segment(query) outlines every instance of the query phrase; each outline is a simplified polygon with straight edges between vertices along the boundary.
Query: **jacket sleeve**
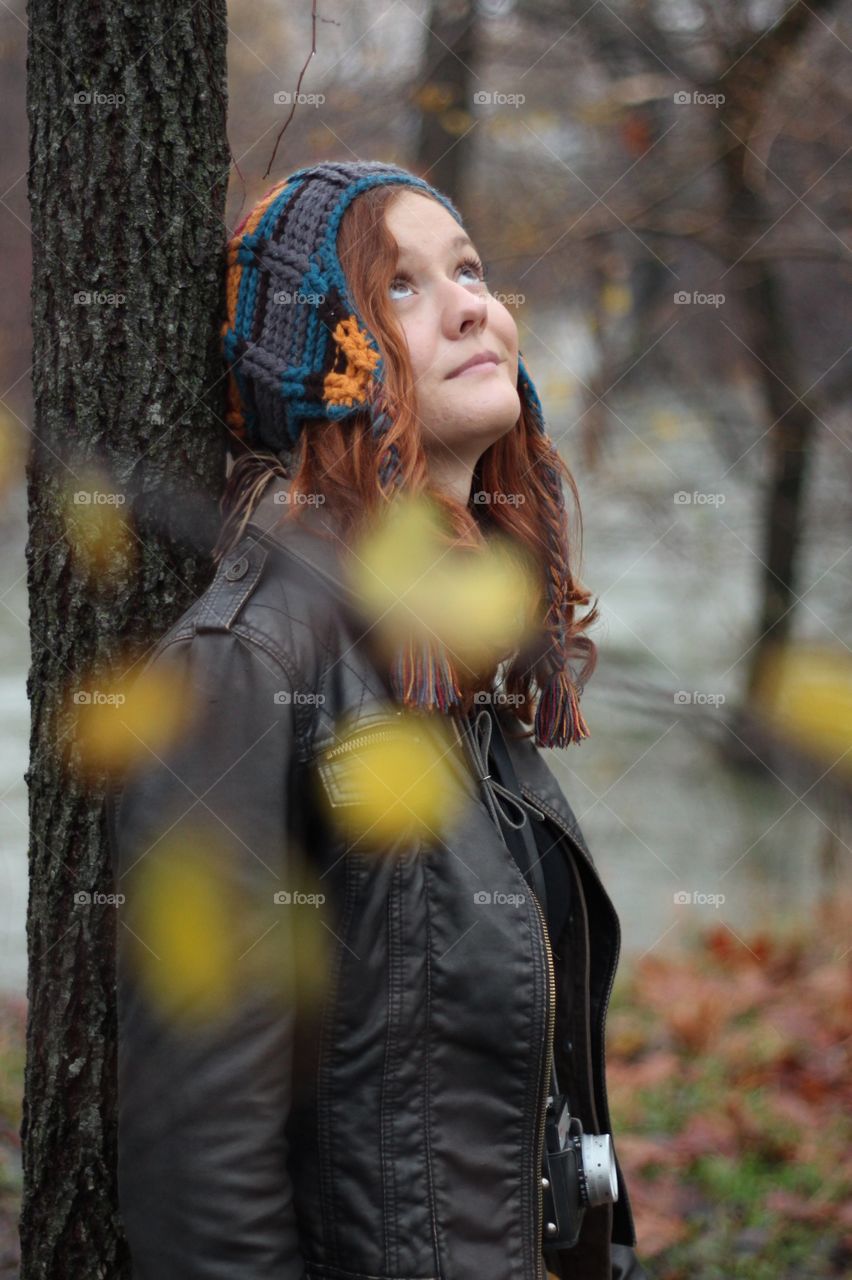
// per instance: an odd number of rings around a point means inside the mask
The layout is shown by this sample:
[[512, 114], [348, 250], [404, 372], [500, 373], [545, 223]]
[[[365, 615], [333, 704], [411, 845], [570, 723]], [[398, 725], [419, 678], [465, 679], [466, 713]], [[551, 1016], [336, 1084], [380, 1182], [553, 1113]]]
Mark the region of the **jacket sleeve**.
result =
[[249, 894], [272, 905], [276, 891], [287, 889], [295, 860], [287, 838], [291, 771], [297, 764], [296, 710], [289, 676], [273, 658], [231, 631], [202, 633], [167, 644], [148, 667], [179, 676], [194, 716], [171, 747], [140, 747], [141, 757], [108, 796], [106, 815], [116, 888], [125, 899], [119, 908], [117, 944], [118, 1072], [118, 1197], [136, 1280], [300, 1280], [304, 1275], [287, 1156], [285, 1126], [292, 1100], [294, 1012], [275, 984], [255, 983], [216, 1020], [190, 1032], [153, 1001], [133, 959], [134, 948], [152, 949], [139, 908], [139, 874], [149, 858], [173, 859], [185, 843], [224, 850], [224, 886], [233, 885], [235, 905]]

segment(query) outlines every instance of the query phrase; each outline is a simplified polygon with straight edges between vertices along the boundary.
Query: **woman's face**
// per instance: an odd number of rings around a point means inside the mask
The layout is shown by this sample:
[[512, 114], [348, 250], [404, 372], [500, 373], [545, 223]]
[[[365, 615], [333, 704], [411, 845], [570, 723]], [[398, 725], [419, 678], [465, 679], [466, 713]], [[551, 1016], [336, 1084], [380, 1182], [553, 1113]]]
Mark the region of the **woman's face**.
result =
[[[390, 285], [390, 297], [407, 342], [416, 385], [417, 402], [414, 407], [420, 421], [427, 454], [448, 474], [470, 472], [486, 448], [515, 426], [521, 413], [518, 391], [518, 336], [515, 321], [505, 306], [492, 297], [482, 275], [474, 247], [451, 214], [436, 199], [403, 189], [386, 208], [385, 219], [399, 249], [395, 278]], [[460, 374], [459, 367], [486, 352], [493, 358]]]

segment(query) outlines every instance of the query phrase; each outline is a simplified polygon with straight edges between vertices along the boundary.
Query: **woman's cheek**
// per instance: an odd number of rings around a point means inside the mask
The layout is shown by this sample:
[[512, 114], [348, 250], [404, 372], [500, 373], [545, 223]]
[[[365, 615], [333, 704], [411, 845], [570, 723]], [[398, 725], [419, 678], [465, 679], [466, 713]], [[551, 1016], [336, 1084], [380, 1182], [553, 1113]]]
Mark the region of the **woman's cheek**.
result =
[[403, 326], [413, 373], [416, 382], [420, 381], [428, 372], [434, 363], [434, 351], [428, 341], [422, 324], [410, 322]]
[[516, 359], [519, 345], [517, 325], [513, 316], [506, 306], [495, 299], [490, 299], [490, 305], [493, 309], [490, 318], [493, 327], [500, 337], [507, 351], [507, 355], [512, 359]]

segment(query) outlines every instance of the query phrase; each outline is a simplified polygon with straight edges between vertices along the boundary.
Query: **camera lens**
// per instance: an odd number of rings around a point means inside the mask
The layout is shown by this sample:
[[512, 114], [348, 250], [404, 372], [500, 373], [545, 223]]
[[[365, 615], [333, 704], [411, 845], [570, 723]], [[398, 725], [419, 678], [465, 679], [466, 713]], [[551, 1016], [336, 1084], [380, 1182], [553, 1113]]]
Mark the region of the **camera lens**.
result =
[[580, 1163], [582, 1172], [583, 1198], [589, 1208], [602, 1204], [616, 1202], [618, 1198], [617, 1174], [611, 1138], [608, 1134], [583, 1134], [580, 1140]]

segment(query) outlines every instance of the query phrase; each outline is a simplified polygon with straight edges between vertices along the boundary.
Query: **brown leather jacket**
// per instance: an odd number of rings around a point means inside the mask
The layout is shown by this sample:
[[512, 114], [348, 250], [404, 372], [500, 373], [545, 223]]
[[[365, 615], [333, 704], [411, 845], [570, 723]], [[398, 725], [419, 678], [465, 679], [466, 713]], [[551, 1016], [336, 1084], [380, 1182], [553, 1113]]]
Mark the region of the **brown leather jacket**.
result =
[[[387, 732], [397, 713], [346, 586], [335, 544], [312, 533], [310, 519], [267, 532], [281, 508], [270, 491], [207, 590], [160, 641], [149, 663], [179, 676], [200, 713], [172, 750], [146, 754], [108, 798], [107, 817], [117, 885], [126, 898], [118, 929], [119, 1102], [118, 1177], [120, 1205], [137, 1280], [411, 1280], [543, 1280], [541, 1163], [549, 1052], [586, 1132], [611, 1132], [605, 1077], [605, 1018], [619, 955], [619, 922], [573, 812], [542, 754], [529, 740], [510, 740], [511, 758], [524, 796], [539, 810], [541, 833], [564, 852], [576, 889], [566, 929], [551, 947], [538, 902], [528, 892], [520, 909], [482, 913], [475, 896], [483, 888], [517, 895], [527, 884], [497, 831], [461, 750], [451, 764], [469, 800], [440, 845], [413, 844], [396, 858], [378, 858], [349, 845], [317, 800], [318, 785], [333, 804], [348, 803], [332, 771], [315, 768], [347, 716], [366, 734]], [[140, 945], [134, 874], [166, 832], [172, 841], [212, 830], [227, 844], [235, 888], [268, 896], [291, 885], [295, 849], [303, 850], [324, 891], [332, 979], [313, 1020], [260, 989], [205, 1035], [182, 1035], [153, 1010], [129, 960], [130, 946]], [[577, 1247], [546, 1254], [548, 1270], [567, 1280], [641, 1279], [628, 1192], [619, 1166], [617, 1203], [587, 1210]]]

